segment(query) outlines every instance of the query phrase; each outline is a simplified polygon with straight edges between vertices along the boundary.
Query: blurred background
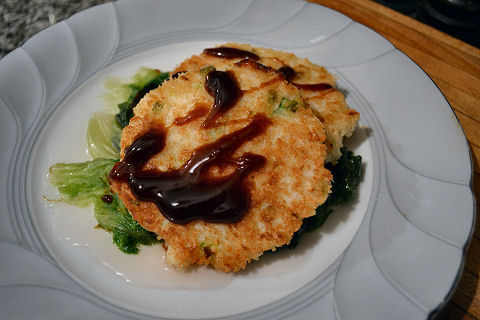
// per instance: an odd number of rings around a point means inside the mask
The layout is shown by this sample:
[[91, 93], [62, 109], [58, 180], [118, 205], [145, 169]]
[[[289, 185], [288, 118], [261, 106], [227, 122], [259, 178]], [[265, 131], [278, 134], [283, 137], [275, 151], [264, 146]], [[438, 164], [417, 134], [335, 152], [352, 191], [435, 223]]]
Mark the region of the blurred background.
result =
[[442, 31], [477, 47], [480, 47], [480, 0], [377, 0], [375, 1], [402, 13]]
[[[108, 2], [112, 0], [79, 0], [75, 1], [63, 0], [0, 0], [0, 58], [21, 45], [36, 33], [51, 25], [67, 18], [77, 12], [92, 6]], [[430, 25], [455, 37], [480, 48], [480, 0], [377, 0], [375, 1], [422, 22]]]

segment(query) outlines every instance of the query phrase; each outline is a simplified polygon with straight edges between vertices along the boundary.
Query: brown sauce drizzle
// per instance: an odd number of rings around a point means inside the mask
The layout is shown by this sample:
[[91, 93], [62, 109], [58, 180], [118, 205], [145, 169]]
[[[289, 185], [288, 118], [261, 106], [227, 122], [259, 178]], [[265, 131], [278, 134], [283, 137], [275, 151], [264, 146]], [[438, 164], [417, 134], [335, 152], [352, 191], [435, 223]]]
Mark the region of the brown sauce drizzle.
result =
[[[261, 58], [259, 56], [251, 52], [234, 48], [228, 47], [218, 47], [216, 48], [212, 48], [204, 49], [204, 53], [208, 55], [230, 59], [237, 58], [249, 58], [254, 60], [258, 60]], [[283, 75], [287, 82], [292, 84], [301, 90], [316, 91], [321, 91], [330, 89], [334, 88], [329, 84], [325, 83], [305, 84], [300, 84], [292, 81], [296, 75], [296, 71], [292, 67], [288, 66], [284, 66], [276, 70]]]
[[333, 89], [333, 88], [330, 84], [326, 83], [305, 84], [292, 83], [295, 86], [299, 89], [301, 90], [316, 91], [324, 91], [329, 89]]
[[274, 84], [279, 81], [283, 81], [284, 80], [280, 77], [277, 77], [270, 80], [263, 82], [259, 85], [256, 87], [252, 87], [248, 89], [242, 91], [242, 93], [251, 93], [256, 91], [261, 90], [265, 88]]
[[101, 200], [106, 203], [111, 204], [113, 201], [113, 196], [108, 194], [103, 195], [101, 196]]
[[237, 84], [235, 79], [231, 73], [227, 71], [219, 71], [213, 70], [207, 74], [205, 82], [205, 88], [208, 93], [214, 97], [214, 105], [210, 112], [207, 116], [202, 125], [206, 128], [211, 127], [219, 117], [235, 104], [240, 97], [242, 93]]
[[211, 56], [229, 59], [240, 58], [247, 58], [255, 60], [259, 60], [259, 56], [251, 52], [243, 50], [230, 47], [218, 47], [214, 48], [208, 48], [203, 50], [204, 53]]
[[193, 110], [189, 111], [185, 116], [177, 118], [173, 121], [173, 125], [181, 126], [191, 122], [201, 117], [205, 116], [208, 112], [208, 110], [206, 106], [196, 106]]
[[289, 82], [296, 76], [296, 72], [292, 67], [288, 66], [284, 66], [280, 68], [279, 67], [278, 72], [279, 72], [284, 76], [285, 80]]
[[316, 91], [322, 91], [334, 88], [329, 84], [325, 83], [305, 84], [300, 84], [292, 81], [292, 80], [296, 75], [296, 71], [292, 68], [289, 66], [284, 66], [278, 69], [278, 71], [283, 75], [286, 81], [292, 84], [296, 87], [301, 90]]
[[[263, 113], [254, 116], [246, 127], [225, 136], [212, 143], [200, 147], [194, 151], [191, 157], [184, 166], [177, 170], [172, 170], [164, 172], [154, 171], [143, 171], [142, 167], [152, 156], [162, 151], [165, 141], [165, 131], [148, 133], [136, 139], [126, 151], [123, 161], [116, 163], [110, 173], [110, 179], [127, 182], [132, 192], [138, 200], [154, 202], [164, 216], [169, 220], [175, 223], [182, 224], [199, 219], [209, 222], [226, 223], [238, 222], [250, 208], [250, 195], [244, 179], [249, 173], [260, 168], [265, 165], [266, 159], [262, 156], [249, 153], [244, 154], [238, 158], [231, 158], [232, 154], [245, 142], [261, 134], [271, 122]], [[226, 165], [235, 167], [234, 172], [224, 177], [213, 177], [208, 171], [213, 167], [221, 168]]]

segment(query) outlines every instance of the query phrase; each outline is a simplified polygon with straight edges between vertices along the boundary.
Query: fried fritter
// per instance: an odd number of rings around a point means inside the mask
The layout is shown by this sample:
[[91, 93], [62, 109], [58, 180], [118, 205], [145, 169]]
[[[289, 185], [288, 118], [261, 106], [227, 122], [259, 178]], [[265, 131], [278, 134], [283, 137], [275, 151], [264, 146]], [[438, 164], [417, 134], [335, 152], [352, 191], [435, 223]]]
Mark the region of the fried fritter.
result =
[[[304, 101], [298, 89], [287, 81], [275, 70], [251, 60], [244, 60], [224, 67], [233, 76], [242, 92], [235, 105], [217, 119], [217, 125], [207, 128], [202, 127], [205, 112], [189, 121], [182, 121], [194, 110], [206, 109], [210, 112], [215, 100], [205, 89], [205, 79], [209, 68], [199, 68], [170, 79], [144, 97], [134, 109], [134, 116], [122, 132], [121, 149], [123, 154], [135, 139], [161, 125], [167, 130], [164, 149], [145, 163], [144, 170], [166, 171], [179, 169], [192, 157], [192, 153], [199, 147], [217, 140], [248, 125], [255, 114], [265, 114], [271, 122], [264, 132], [245, 142], [234, 152], [233, 158], [248, 153], [264, 156], [267, 160], [264, 166], [248, 174], [245, 179], [250, 195], [250, 207], [241, 220], [234, 223], [215, 223], [198, 220], [183, 224], [176, 224], [164, 217], [154, 203], [137, 200], [126, 182], [111, 179], [111, 188], [119, 196], [134, 218], [142, 227], [155, 233], [165, 241], [167, 263], [181, 269], [193, 264], [208, 265], [225, 272], [242, 270], [251, 260], [255, 260], [265, 252], [289, 243], [293, 235], [300, 227], [304, 218], [314, 215], [317, 207], [325, 202], [330, 190], [331, 173], [323, 167], [327, 155], [322, 124], [310, 109], [305, 107]], [[224, 168], [214, 168], [210, 174], [224, 177], [232, 172], [228, 166]]]
[[[339, 91], [335, 89], [335, 77], [326, 70], [325, 68], [312, 63], [307, 59], [298, 57], [291, 53], [266, 48], [254, 47], [248, 44], [230, 43], [226, 43], [221, 47], [227, 47], [239, 49], [254, 53], [259, 57], [258, 62], [276, 69], [288, 66], [294, 69], [296, 74], [292, 81], [299, 84], [306, 84], [325, 83], [331, 85], [333, 88], [319, 92], [300, 88], [301, 93], [307, 104], [322, 122], [325, 128], [327, 151], [327, 155], [326, 162], [330, 162], [335, 163], [341, 155], [340, 148], [342, 147], [344, 137], [350, 137], [353, 133], [359, 118], [358, 112], [349, 108], [345, 101], [344, 95]], [[188, 71], [193, 71], [198, 70], [208, 65], [212, 65], [221, 70], [231, 64], [242, 58], [236, 58], [230, 59], [212, 56], [205, 53], [201, 53], [183, 61], [173, 72]]]

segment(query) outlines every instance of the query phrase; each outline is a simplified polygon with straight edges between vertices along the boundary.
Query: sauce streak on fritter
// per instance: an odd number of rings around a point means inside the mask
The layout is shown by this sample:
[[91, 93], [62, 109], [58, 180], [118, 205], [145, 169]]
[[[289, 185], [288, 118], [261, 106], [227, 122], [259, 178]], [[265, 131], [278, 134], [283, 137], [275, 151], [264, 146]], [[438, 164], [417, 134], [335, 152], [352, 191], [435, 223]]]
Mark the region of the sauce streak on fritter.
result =
[[206, 106], [199, 105], [201, 106], [196, 106], [194, 109], [189, 112], [185, 116], [177, 118], [173, 121], [173, 124], [178, 126], [183, 125], [184, 125], [197, 119], [204, 116], [208, 113], [208, 110]]
[[296, 76], [296, 72], [292, 67], [288, 66], [284, 66], [276, 70], [279, 72], [285, 77], [286, 81], [290, 82]]
[[229, 47], [216, 47], [214, 48], [208, 48], [203, 50], [204, 53], [211, 56], [219, 57], [228, 59], [241, 58], [247, 58], [255, 60], [259, 60], [259, 56], [251, 52], [235, 48]]
[[226, 112], [229, 108], [233, 106], [241, 95], [241, 92], [233, 76], [229, 72], [223, 71], [218, 71], [214, 70], [207, 74], [205, 82], [205, 88], [208, 93], [214, 97], [214, 105], [210, 112], [204, 121], [202, 125], [206, 128], [210, 127], [214, 124], [216, 119]]
[[[249, 191], [243, 180], [251, 172], [264, 166], [266, 162], [265, 157], [247, 152], [236, 159], [230, 158], [236, 149], [245, 142], [264, 132], [270, 121], [265, 115], [259, 114], [253, 117], [249, 125], [225, 136], [212, 143], [200, 147], [194, 151], [189, 161], [180, 169], [163, 172], [153, 171], [141, 171], [142, 166], [155, 154], [163, 150], [165, 138], [165, 131], [148, 133], [136, 139], [126, 151], [123, 161], [117, 162], [110, 173], [110, 179], [128, 182], [129, 187], [136, 198], [142, 201], [153, 201], [165, 217], [174, 223], [182, 224], [199, 219], [209, 222], [224, 223], [231, 223], [239, 221], [250, 208], [250, 198]], [[221, 167], [226, 165], [235, 167], [234, 172], [224, 177], [213, 177], [208, 174], [211, 167]]]
[[[208, 48], [203, 51], [205, 54], [217, 57], [230, 59], [237, 58], [249, 58], [255, 60], [259, 59], [258, 55], [248, 51], [243, 50], [230, 47], [218, 47], [214, 48]], [[292, 81], [296, 75], [296, 71], [292, 67], [288, 66], [284, 66], [276, 70], [283, 75], [286, 81], [292, 84], [301, 90], [316, 91], [322, 91], [330, 89], [335, 89], [329, 84], [325, 83], [303, 84], [299, 84]]]
[[335, 89], [329, 84], [325, 83], [303, 84], [299, 84], [291, 80], [296, 76], [296, 72], [292, 67], [288, 66], [284, 66], [276, 70], [279, 72], [284, 76], [285, 80], [297, 87], [297, 88], [301, 90], [318, 91], [322, 91], [330, 89]]
[[336, 90], [329, 84], [325, 83], [305, 84], [291, 83], [294, 85], [299, 89], [309, 91], [323, 91], [331, 89]]

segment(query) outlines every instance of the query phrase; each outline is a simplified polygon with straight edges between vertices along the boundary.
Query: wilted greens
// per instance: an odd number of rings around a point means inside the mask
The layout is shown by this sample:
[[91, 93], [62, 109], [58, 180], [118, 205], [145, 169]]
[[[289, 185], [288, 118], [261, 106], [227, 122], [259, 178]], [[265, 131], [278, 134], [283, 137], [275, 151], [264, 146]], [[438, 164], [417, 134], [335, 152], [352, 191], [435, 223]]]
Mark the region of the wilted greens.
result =
[[114, 164], [119, 158], [121, 128], [127, 125], [133, 114], [133, 108], [145, 93], [157, 87], [168, 77], [168, 73], [142, 67], [131, 79], [129, 84], [117, 79], [110, 79], [104, 84], [109, 91], [104, 97], [107, 104], [106, 110], [97, 113], [90, 119], [87, 131], [88, 150], [93, 160], [80, 163], [58, 163], [49, 168], [49, 181], [58, 189], [61, 196], [59, 200], [79, 207], [84, 207], [93, 204], [95, 217], [100, 227], [112, 233], [113, 241], [122, 252], [129, 253], [137, 253], [140, 244], [148, 245], [157, 242], [155, 234], [143, 229], [131, 216], [124, 205], [118, 197], [110, 192], [108, 175]]
[[333, 211], [333, 210], [330, 206], [348, 202], [354, 194], [355, 190], [359, 183], [362, 166], [362, 156], [356, 155], [345, 147], [341, 148], [342, 155], [335, 165], [327, 164], [324, 166], [332, 172], [333, 178], [331, 192], [325, 203], [318, 207], [314, 216], [304, 219], [301, 227], [293, 236], [290, 242], [286, 247], [292, 249], [296, 247], [301, 236], [306, 232], [311, 232], [321, 227]]
[[138, 253], [139, 249], [138, 248], [139, 244], [147, 245], [152, 244], [158, 241], [153, 233], [147, 231], [140, 226], [131, 216], [124, 205], [115, 194], [108, 194], [111, 198], [111, 202], [102, 200], [102, 198], [98, 197], [94, 199], [94, 214], [100, 226], [106, 230], [112, 232], [113, 236], [113, 241], [122, 252], [132, 254]]
[[108, 175], [116, 160], [99, 158], [94, 160], [81, 163], [59, 163], [50, 167], [49, 172], [49, 180], [51, 184], [57, 188], [61, 196], [61, 201], [80, 207], [84, 207], [92, 203], [94, 199], [99, 197], [109, 192]]
[[114, 159], [120, 157], [120, 145], [121, 129], [116, 124], [114, 115], [108, 112], [97, 112], [90, 119], [87, 130], [87, 144], [89, 153], [93, 159], [100, 158], [109, 158]]
[[132, 82], [125, 89], [130, 91], [128, 98], [123, 102], [118, 105], [119, 111], [115, 117], [118, 125], [122, 128], [126, 127], [133, 116], [133, 109], [145, 94], [159, 86], [162, 82], [168, 78], [169, 74], [168, 72], [161, 72], [157, 70], [143, 68], [132, 78]]
[[329, 204], [334, 205], [347, 202], [351, 199], [359, 182], [362, 166], [362, 156], [356, 155], [345, 147], [341, 147], [341, 151], [342, 155], [335, 166], [328, 164], [324, 166], [333, 174], [332, 192], [328, 200]]
[[87, 161], [82, 163], [64, 164], [56, 164], [50, 168], [49, 177], [50, 182], [59, 190], [61, 197], [61, 201], [77, 206], [82, 207], [93, 204], [94, 206], [94, 214], [100, 227], [113, 233], [113, 241], [122, 252], [129, 253], [137, 253], [139, 244], [151, 244], [157, 241], [154, 234], [145, 230], [134, 220], [118, 197], [110, 192], [108, 180], [108, 175], [116, 160], [99, 158], [91, 161]]

